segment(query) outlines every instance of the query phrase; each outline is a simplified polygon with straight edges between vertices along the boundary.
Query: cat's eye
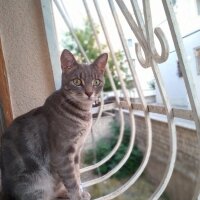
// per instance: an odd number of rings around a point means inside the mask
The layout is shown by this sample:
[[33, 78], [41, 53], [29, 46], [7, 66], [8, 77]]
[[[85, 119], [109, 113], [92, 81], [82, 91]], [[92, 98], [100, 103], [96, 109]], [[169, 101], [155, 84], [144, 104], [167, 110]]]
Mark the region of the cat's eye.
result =
[[74, 79], [73, 81], [74, 85], [79, 86], [83, 83], [82, 82], [80, 79]]
[[96, 79], [94, 80], [93, 81], [93, 85], [95, 86], [99, 86], [101, 82], [100, 80]]

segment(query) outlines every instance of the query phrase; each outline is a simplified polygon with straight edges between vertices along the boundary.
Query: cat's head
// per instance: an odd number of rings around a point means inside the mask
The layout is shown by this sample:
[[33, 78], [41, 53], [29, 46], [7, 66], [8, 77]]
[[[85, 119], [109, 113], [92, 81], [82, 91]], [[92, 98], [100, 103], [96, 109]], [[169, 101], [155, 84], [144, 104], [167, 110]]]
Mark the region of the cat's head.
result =
[[62, 86], [61, 88], [69, 98], [82, 102], [91, 102], [95, 100], [96, 100], [103, 88], [104, 82], [104, 74], [107, 61], [108, 57], [108, 53], [101, 54], [93, 63], [89, 64], [79, 64], [71, 52], [65, 49], [62, 53], [61, 56], [62, 78]]

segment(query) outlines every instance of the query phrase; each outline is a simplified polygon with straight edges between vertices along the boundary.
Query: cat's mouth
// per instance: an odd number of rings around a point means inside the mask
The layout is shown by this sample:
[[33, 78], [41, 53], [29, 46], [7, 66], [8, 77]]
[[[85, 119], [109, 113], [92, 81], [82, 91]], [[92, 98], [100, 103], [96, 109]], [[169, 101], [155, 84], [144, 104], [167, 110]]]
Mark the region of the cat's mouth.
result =
[[88, 101], [92, 101], [93, 102], [97, 99], [94, 97], [86, 97], [84, 98]]
[[75, 99], [79, 101], [79, 102], [83, 102], [87, 103], [88, 101], [88, 103], [92, 103], [96, 101], [97, 99], [97, 98], [93, 96], [89, 97], [85, 95], [82, 95], [78, 97], [73, 98]]

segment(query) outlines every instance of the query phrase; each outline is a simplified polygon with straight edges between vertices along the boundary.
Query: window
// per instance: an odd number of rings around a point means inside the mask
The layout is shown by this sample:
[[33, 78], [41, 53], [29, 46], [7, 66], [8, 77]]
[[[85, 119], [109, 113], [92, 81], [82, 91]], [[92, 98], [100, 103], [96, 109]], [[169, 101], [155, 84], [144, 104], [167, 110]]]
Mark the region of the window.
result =
[[177, 61], [177, 74], [179, 78], [183, 77], [183, 76], [180, 65], [179, 61]]
[[127, 41], [128, 45], [128, 47], [133, 47], [133, 42], [131, 38], [130, 37]]
[[177, 5], [176, 4], [176, 0], [171, 0], [173, 6]]
[[197, 12], [199, 16], [200, 14], [200, 0], [196, 0], [197, 8]]
[[198, 47], [194, 49], [194, 53], [196, 62], [197, 74], [200, 75], [200, 47]]

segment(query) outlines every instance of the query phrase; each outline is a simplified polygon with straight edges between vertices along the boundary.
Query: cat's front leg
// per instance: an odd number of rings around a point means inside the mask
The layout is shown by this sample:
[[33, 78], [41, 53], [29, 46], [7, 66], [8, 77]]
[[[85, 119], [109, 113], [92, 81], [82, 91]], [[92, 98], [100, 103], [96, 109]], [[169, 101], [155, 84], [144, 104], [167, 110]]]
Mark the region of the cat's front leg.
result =
[[68, 193], [63, 183], [61, 182], [57, 183], [56, 182], [54, 189], [55, 197], [59, 199], [70, 199], [68, 197]]
[[91, 198], [91, 196], [87, 191], [83, 191], [82, 184], [81, 186], [80, 171], [80, 163], [81, 149], [80, 149], [75, 156], [74, 163], [75, 161], [75, 167], [77, 179], [80, 186], [81, 194], [82, 199], [85, 200], [90, 200]]
[[[63, 183], [59, 183], [59, 184], [55, 190], [55, 196], [60, 199], [70, 200], [68, 194], [68, 192], [65, 187]], [[81, 199], [84, 200], [90, 200], [91, 198], [90, 194], [88, 192], [84, 191], [82, 191], [81, 194]]]
[[71, 158], [66, 158], [65, 160], [65, 164], [63, 164], [63, 166], [58, 169], [59, 176], [60, 176], [62, 180], [64, 185], [66, 188], [68, 192], [68, 196], [70, 200], [80, 200], [82, 199], [81, 195], [81, 191], [79, 185], [76, 174], [74, 173], [76, 172], [74, 166], [74, 164]]
[[77, 174], [77, 172], [75, 162], [76, 149], [73, 146], [69, 147], [67, 151], [65, 151], [65, 155], [62, 155], [59, 160], [60, 160], [58, 163], [58, 158], [55, 160], [57, 160], [56, 165], [56, 169], [58, 173], [68, 192], [68, 196], [70, 200], [89, 200], [90, 198], [89, 196], [82, 192], [82, 191], [80, 188], [80, 183], [79, 174]]

